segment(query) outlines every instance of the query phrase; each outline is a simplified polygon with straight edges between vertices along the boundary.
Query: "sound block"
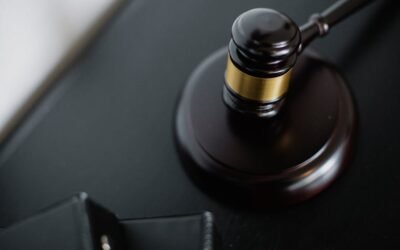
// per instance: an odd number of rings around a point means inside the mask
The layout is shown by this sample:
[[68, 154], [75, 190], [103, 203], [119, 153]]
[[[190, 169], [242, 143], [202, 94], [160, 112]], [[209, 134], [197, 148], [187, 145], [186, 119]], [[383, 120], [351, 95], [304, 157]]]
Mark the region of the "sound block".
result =
[[272, 203], [295, 203], [311, 198], [329, 186], [349, 164], [353, 151], [355, 137], [356, 115], [353, 98], [344, 79], [334, 66], [322, 59], [314, 52], [307, 50], [301, 54], [294, 68], [289, 90], [279, 114], [269, 119], [249, 117], [228, 108], [223, 101], [223, 86], [227, 55], [227, 49], [223, 48], [210, 56], [202, 62], [190, 77], [178, 103], [176, 117], [176, 143], [183, 163], [191, 176], [201, 176], [202, 181], [200, 185], [206, 189], [223, 188], [223, 194], [239, 195], [239, 189], [244, 195]]

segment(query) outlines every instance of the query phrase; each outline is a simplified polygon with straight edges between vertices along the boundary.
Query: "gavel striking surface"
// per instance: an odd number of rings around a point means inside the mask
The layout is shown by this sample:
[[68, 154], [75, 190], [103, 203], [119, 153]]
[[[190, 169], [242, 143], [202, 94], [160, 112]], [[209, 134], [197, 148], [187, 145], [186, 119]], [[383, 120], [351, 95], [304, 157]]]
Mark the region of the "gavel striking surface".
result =
[[[221, 49], [208, 57], [198, 66], [189, 79], [177, 108], [176, 123], [177, 143], [185, 165], [191, 173], [195, 173], [189, 168], [199, 168], [212, 177], [243, 188], [265, 203], [292, 203], [306, 200], [324, 189], [347, 167], [352, 156], [356, 129], [356, 115], [353, 99], [343, 78], [334, 67], [320, 58], [314, 53], [307, 51], [302, 54], [293, 70], [293, 77], [281, 111], [273, 118], [257, 118], [236, 112], [227, 107], [222, 100], [223, 75], [228, 49]], [[211, 182], [205, 178], [203, 185], [210, 189]], [[236, 193], [229, 186], [225, 189], [225, 193]]]

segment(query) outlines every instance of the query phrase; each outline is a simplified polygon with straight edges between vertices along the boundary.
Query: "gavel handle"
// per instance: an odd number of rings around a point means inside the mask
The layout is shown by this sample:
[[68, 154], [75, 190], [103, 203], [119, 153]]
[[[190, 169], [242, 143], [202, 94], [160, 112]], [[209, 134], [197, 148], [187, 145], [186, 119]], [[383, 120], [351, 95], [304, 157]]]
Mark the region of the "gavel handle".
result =
[[369, 3], [373, 2], [373, 0], [339, 0], [321, 13], [311, 15], [308, 22], [301, 26], [300, 29], [302, 37], [302, 45], [301, 50], [308, 46], [308, 44], [316, 38], [319, 37], [325, 36], [333, 26], [344, 19], [363, 7]]

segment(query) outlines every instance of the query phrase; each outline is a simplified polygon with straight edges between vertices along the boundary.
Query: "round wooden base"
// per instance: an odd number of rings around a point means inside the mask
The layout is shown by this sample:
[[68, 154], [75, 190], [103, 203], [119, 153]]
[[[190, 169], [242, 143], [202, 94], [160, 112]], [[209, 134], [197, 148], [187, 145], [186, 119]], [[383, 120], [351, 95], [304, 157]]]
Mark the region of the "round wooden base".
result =
[[356, 115], [353, 98], [343, 78], [332, 65], [326, 62], [313, 53], [306, 50], [300, 57], [294, 69], [290, 88], [279, 114], [271, 119], [263, 119], [244, 116], [228, 108], [224, 103], [222, 98], [227, 49], [221, 49], [202, 62], [191, 76], [183, 92], [177, 108], [176, 123], [176, 141], [185, 166], [191, 173], [197, 173], [205, 177], [201, 185], [210, 190], [223, 187], [223, 193], [237, 193], [238, 189], [248, 195], [274, 202], [294, 203], [308, 199], [326, 188], [342, 171], [347, 166], [352, 155], [356, 121]]

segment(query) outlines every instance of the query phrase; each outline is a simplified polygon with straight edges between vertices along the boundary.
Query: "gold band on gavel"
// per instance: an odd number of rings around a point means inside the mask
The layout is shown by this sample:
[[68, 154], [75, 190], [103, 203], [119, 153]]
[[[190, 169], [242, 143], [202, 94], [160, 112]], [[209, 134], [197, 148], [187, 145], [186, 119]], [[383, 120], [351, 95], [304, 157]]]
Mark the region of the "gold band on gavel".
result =
[[267, 78], [255, 77], [245, 73], [240, 70], [234, 65], [229, 55], [226, 69], [225, 74], [225, 81], [228, 87], [238, 95], [251, 100], [263, 102], [270, 102], [275, 101], [281, 98], [287, 91], [291, 74], [291, 69], [286, 73], [282, 75], [277, 77]]

